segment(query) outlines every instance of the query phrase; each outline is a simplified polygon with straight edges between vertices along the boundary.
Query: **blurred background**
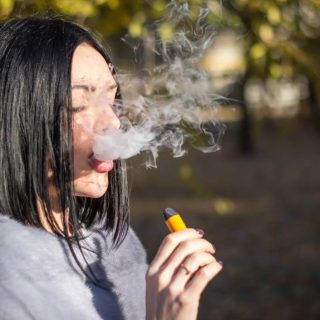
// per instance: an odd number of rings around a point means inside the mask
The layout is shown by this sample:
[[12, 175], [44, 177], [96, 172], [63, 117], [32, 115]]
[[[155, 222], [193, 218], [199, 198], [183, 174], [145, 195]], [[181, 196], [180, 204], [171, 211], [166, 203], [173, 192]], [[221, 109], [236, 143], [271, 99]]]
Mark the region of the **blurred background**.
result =
[[[213, 117], [226, 125], [227, 129], [218, 152], [206, 154], [191, 149], [185, 157], [174, 159], [165, 151], [160, 154], [157, 169], [145, 169], [138, 156], [129, 161], [129, 173], [131, 196], [132, 222], [151, 260], [167, 231], [163, 223], [161, 213], [165, 207], [173, 207], [183, 214], [188, 225], [204, 229], [207, 238], [215, 244], [218, 258], [224, 262], [224, 270], [209, 286], [203, 294], [199, 319], [320, 319], [320, 168], [320, 92], [320, 0], [255, 0], [213, 1], [192, 0], [189, 5], [209, 7], [208, 22], [215, 27], [215, 40], [202, 59], [202, 66], [211, 76], [212, 91], [227, 98], [219, 104], [214, 115], [204, 115], [209, 118]], [[145, 40], [150, 45], [154, 36], [147, 26], [165, 15], [169, 1], [71, 0], [0, 0], [0, 18], [43, 13], [61, 15], [86, 26], [97, 33], [111, 49], [115, 64], [123, 69], [130, 68], [135, 61], [131, 49], [120, 40], [127, 35]], [[140, 53], [139, 68], [151, 68], [156, 63], [152, 48], [146, 45]], [[159, 32], [164, 38], [175, 32], [168, 23], [158, 24]]]

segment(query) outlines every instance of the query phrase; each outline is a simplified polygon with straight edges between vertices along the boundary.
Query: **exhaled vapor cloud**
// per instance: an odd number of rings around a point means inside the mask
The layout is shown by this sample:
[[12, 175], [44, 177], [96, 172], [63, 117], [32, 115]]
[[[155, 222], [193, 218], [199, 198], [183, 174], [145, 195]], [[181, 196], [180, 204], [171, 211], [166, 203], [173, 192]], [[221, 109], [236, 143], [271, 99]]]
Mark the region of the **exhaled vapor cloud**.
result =
[[[145, 151], [148, 155], [147, 166], [155, 166], [159, 150], [164, 147], [168, 148], [172, 151], [173, 157], [179, 157], [186, 153], [186, 145], [190, 145], [204, 152], [211, 152], [219, 149], [219, 142], [224, 130], [224, 126], [203, 115], [213, 114], [219, 97], [212, 91], [210, 75], [202, 68], [200, 63], [203, 56], [214, 40], [215, 33], [213, 27], [206, 22], [209, 10], [205, 8], [198, 8], [197, 17], [193, 17], [194, 11], [190, 9], [186, 3], [182, 4], [171, 2], [168, 9], [169, 15], [152, 25], [152, 29], [156, 36], [154, 51], [157, 62], [156, 66], [149, 70], [144, 69], [139, 76], [120, 72], [118, 77], [123, 97], [122, 101], [115, 101], [114, 107], [121, 121], [122, 125], [120, 130], [109, 129], [95, 133], [94, 155], [99, 160], [126, 159]], [[157, 33], [158, 27], [166, 24], [172, 27], [174, 31], [168, 39], [163, 39]], [[143, 44], [137, 41], [134, 45], [128, 37], [123, 40], [130, 44], [137, 53], [137, 47]]]

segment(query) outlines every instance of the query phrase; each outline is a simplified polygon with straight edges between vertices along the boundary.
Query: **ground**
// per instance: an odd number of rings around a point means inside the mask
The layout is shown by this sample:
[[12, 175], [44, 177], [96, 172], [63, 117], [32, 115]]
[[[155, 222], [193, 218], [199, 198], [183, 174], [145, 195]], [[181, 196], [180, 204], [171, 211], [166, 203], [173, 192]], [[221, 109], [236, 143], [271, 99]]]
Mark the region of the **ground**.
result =
[[[146, 248], [150, 261], [154, 255], [167, 231], [161, 216], [164, 207], [173, 207], [183, 214], [189, 226], [205, 229], [205, 237], [213, 242], [217, 249], [217, 257], [224, 262], [224, 270], [210, 284], [202, 296], [199, 320], [228, 319], [279, 319], [283, 320], [320, 319], [320, 210], [320, 154], [319, 147], [320, 135], [310, 128], [298, 126], [284, 130], [276, 127], [260, 130], [256, 136], [256, 153], [251, 156], [241, 156], [238, 151], [237, 142], [238, 128], [234, 126], [227, 131], [220, 151], [210, 154], [203, 154], [191, 149], [186, 157], [175, 159], [165, 152], [160, 154], [157, 169], [146, 169], [140, 165], [141, 157], [134, 159], [129, 165], [132, 217], [132, 224]], [[190, 167], [193, 171], [190, 178]]]

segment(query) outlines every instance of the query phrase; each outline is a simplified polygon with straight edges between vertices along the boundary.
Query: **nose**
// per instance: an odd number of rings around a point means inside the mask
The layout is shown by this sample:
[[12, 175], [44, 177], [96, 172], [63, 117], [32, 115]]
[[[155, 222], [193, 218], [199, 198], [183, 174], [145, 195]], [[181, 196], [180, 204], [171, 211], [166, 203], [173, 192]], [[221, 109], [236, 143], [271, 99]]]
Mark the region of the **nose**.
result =
[[110, 125], [112, 128], [113, 129], [119, 130], [121, 125], [121, 124], [120, 120], [112, 109], [111, 110], [112, 114], [112, 118], [110, 124]]
[[110, 106], [105, 106], [101, 112], [97, 113], [96, 125], [95, 128], [98, 133], [102, 134], [108, 131], [109, 130], [116, 130], [120, 129], [121, 124], [119, 119], [113, 110]]

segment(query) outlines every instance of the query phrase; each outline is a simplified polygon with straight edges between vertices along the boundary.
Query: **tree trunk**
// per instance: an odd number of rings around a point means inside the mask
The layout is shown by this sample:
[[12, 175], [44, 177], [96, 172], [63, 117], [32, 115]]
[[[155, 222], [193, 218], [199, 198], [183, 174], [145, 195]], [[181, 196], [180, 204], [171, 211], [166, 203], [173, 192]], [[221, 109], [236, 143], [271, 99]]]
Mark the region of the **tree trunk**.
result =
[[242, 118], [240, 124], [240, 142], [239, 140], [240, 150], [241, 154], [246, 155], [250, 155], [254, 153], [255, 149], [253, 139], [253, 134], [252, 121], [248, 108], [248, 106], [245, 100], [244, 91], [246, 83], [248, 79], [248, 73], [246, 73], [243, 78], [240, 84], [239, 92], [240, 98], [240, 105], [242, 113]]
[[320, 134], [320, 99], [319, 94], [320, 86], [319, 82], [314, 79], [309, 78], [309, 94], [310, 92], [309, 98], [310, 108], [313, 122], [316, 129]]

